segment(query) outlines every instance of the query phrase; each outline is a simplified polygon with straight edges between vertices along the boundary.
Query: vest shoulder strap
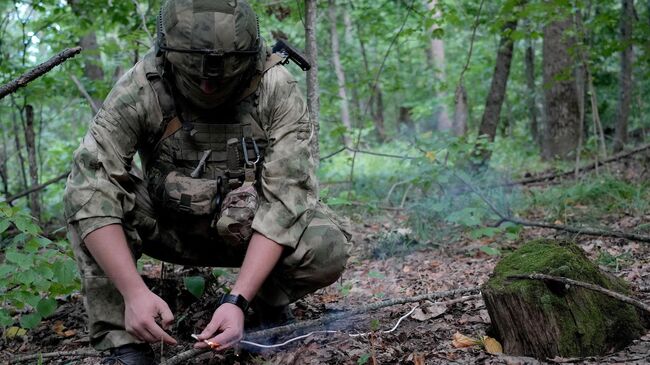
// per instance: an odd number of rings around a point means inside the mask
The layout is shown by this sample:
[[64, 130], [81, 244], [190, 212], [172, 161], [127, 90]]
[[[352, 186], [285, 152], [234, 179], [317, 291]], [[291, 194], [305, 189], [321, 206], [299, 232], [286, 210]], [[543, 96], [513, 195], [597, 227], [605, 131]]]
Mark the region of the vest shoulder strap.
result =
[[254, 93], [257, 89], [265, 73], [275, 66], [279, 64], [283, 64], [287, 62], [287, 58], [277, 53], [272, 53], [267, 59], [264, 66], [262, 72], [255, 75], [251, 81], [250, 85], [244, 90], [240, 96], [237, 101], [241, 101]]

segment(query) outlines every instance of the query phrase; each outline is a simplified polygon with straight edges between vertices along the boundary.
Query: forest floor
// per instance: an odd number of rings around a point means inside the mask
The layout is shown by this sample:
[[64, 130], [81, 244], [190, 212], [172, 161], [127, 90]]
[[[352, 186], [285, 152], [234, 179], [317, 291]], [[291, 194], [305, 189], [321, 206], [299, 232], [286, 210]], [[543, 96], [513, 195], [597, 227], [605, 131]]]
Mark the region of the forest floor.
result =
[[[600, 364], [650, 364], [650, 332], [621, 351], [603, 357], [580, 359], [557, 358], [540, 361], [530, 358], [489, 354], [479, 347], [455, 348], [452, 344], [452, 337], [456, 332], [476, 338], [489, 333], [490, 319], [481, 297], [475, 298], [449, 305], [424, 302], [392, 332], [381, 334], [381, 330], [391, 329], [399, 319], [413, 309], [416, 303], [392, 306], [329, 324], [327, 328], [341, 331], [335, 334], [317, 334], [278, 349], [261, 351], [255, 348], [205, 353], [187, 363], [194, 364], [458, 364], [528, 364], [551, 363]], [[478, 248], [500, 238], [476, 240], [463, 238], [451, 245], [419, 245], [417, 250], [405, 249], [404, 242], [410, 242], [408, 230], [401, 228], [406, 217], [398, 214], [355, 226], [352, 254], [348, 268], [339, 282], [293, 304], [292, 309], [298, 321], [347, 310], [379, 301], [447, 290], [479, 286], [487, 280], [500, 256], [487, 254]], [[81, 296], [76, 295], [61, 305], [55, 314], [26, 336], [1, 340], [0, 363], [15, 363], [11, 356], [85, 350], [89, 347]], [[150, 284], [158, 290], [164, 286], [162, 296], [167, 299], [176, 315], [177, 323], [171, 334], [179, 340], [179, 346], [162, 348], [162, 355], [166, 359], [191, 348], [194, 341], [189, 334], [198, 332], [210, 317], [215, 304], [214, 299], [198, 301], [183, 289], [182, 277], [197, 274], [197, 269], [166, 265], [164, 281], [160, 280], [160, 264], [144, 264], [143, 271]], [[595, 261], [605, 254], [616, 259], [607, 263], [603, 268], [630, 282], [633, 288], [647, 288], [650, 284], [650, 246], [624, 240], [599, 237], [571, 236]], [[499, 242], [501, 251], [506, 252], [530, 239], [560, 235], [556, 231], [526, 227], [517, 240]], [[640, 218], [613, 215], [602, 218], [609, 227], [625, 230], [650, 221], [650, 215]], [[60, 356], [43, 359], [43, 364], [97, 364], [101, 359], [88, 354], [77, 359]], [[229, 271], [208, 283], [207, 298], [215, 290], [232, 282], [236, 271]], [[635, 297], [650, 304], [650, 292], [637, 292]], [[391, 241], [395, 246], [377, 245], [388, 236], [403, 238]], [[352, 337], [347, 334], [372, 331], [371, 335]], [[159, 345], [153, 348], [160, 354], [161, 349]], [[37, 364], [36, 359], [24, 363]]]

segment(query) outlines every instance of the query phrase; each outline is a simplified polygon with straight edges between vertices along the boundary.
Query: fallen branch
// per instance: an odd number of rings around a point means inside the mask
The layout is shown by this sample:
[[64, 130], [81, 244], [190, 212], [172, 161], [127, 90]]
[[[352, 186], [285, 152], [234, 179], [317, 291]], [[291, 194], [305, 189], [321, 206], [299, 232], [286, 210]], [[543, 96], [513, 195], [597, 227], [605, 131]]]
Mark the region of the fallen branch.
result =
[[14, 92], [25, 85], [48, 72], [56, 66], [64, 62], [70, 58], [81, 52], [82, 48], [80, 47], [75, 47], [73, 48], [66, 49], [48, 60], [40, 64], [7, 84], [0, 86], [0, 100], [6, 96]]
[[629, 151], [622, 152], [605, 159], [601, 161], [597, 161], [579, 168], [568, 171], [556, 173], [551, 173], [543, 175], [537, 177], [533, 177], [512, 182], [498, 186], [507, 186], [526, 185], [541, 182], [552, 180], [559, 178], [575, 175], [577, 173], [583, 172], [595, 169], [597, 167], [626, 158], [647, 150], [650, 149], [650, 144], [646, 144]]
[[[268, 338], [276, 336], [284, 335], [308, 328], [322, 326], [327, 323], [339, 320], [363, 313], [372, 311], [386, 307], [417, 302], [425, 300], [433, 300], [451, 297], [480, 291], [480, 287], [473, 287], [418, 295], [413, 297], [392, 299], [363, 306], [344, 312], [334, 314], [317, 319], [287, 325], [254, 332], [246, 335], [246, 340]], [[180, 364], [186, 361], [210, 350], [211, 349], [191, 349], [175, 356], [160, 365], [175, 365]], [[470, 299], [474, 299], [473, 295]]]
[[41, 353], [16, 357], [12, 359], [13, 363], [23, 362], [31, 360], [36, 360], [48, 358], [71, 357], [79, 358], [90, 357], [100, 357], [104, 356], [100, 353], [95, 351], [81, 350], [80, 351], [62, 352]]
[[489, 208], [500, 218], [500, 223], [509, 222], [525, 226], [555, 229], [578, 234], [593, 236], [622, 238], [634, 241], [650, 243], [650, 237], [648, 236], [634, 234], [630, 234], [620, 231], [604, 230], [588, 228], [579, 228], [563, 225], [527, 221], [514, 218], [504, 214], [479, 190], [456, 173], [452, 171], [453, 175], [458, 179], [480, 198], [480, 199], [484, 201]]
[[61, 180], [66, 178], [70, 173], [69, 171], [36, 186], [30, 188], [24, 191], [11, 196], [5, 199], [5, 203], [11, 203], [16, 200], [20, 198], [28, 195], [34, 192], [39, 191], [50, 185], [55, 183]]
[[507, 279], [526, 280], [526, 279], [531, 280], [552, 281], [559, 282], [564, 284], [577, 286], [602, 293], [625, 303], [630, 304], [649, 313], [650, 313], [650, 306], [638, 300], [613, 291], [594, 284], [588, 283], [567, 278], [541, 274], [519, 274], [517, 275], [512, 275], [507, 277]]

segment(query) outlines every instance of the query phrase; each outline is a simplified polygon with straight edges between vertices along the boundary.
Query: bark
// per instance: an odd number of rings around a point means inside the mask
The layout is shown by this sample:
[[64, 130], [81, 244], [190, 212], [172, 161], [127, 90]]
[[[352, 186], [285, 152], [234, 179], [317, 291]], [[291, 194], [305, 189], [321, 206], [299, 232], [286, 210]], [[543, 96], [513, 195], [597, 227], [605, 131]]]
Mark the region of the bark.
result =
[[463, 136], [467, 131], [467, 127], [469, 118], [469, 114], [467, 93], [463, 83], [458, 85], [455, 94], [455, 103], [454, 120], [453, 125], [454, 135], [459, 136]]
[[[341, 114], [341, 121], [348, 131], [352, 131], [352, 126], [347, 93], [345, 72], [341, 63], [339, 39], [337, 28], [337, 10], [335, 0], [329, 0], [328, 14], [330, 25], [330, 33], [332, 52], [332, 61], [338, 84], [338, 91]], [[346, 132], [343, 136], [343, 143], [348, 146], [350, 145], [350, 139]]]
[[571, 21], [567, 20], [555, 21], [545, 26], [544, 31], [543, 60], [543, 68], [545, 104], [545, 117], [544, 139], [542, 157], [546, 159], [551, 159], [556, 157], [567, 158], [571, 153], [575, 152], [578, 144], [580, 131], [578, 96], [574, 80], [566, 80], [565, 74], [572, 74], [574, 63], [569, 51], [574, 47], [574, 40], [566, 34], [571, 26]]
[[0, 137], [1, 137], [0, 141], [2, 144], [2, 148], [0, 151], [0, 179], [2, 182], [2, 191], [5, 198], [9, 197], [9, 186], [7, 170], [7, 161], [8, 157], [7, 148], [7, 143], [5, 135], [4, 128], [0, 128]]
[[312, 126], [314, 130], [314, 134], [312, 152], [313, 157], [317, 164], [319, 160], [319, 145], [318, 140], [319, 130], [319, 115], [320, 107], [319, 92], [318, 69], [318, 49], [316, 36], [317, 4], [317, 0], [305, 0], [305, 22], [306, 56], [311, 65], [311, 69], [307, 73], [307, 100]]
[[[498, 49], [495, 68], [493, 74], [491, 85], [486, 102], [485, 109], [479, 129], [479, 136], [486, 136], [490, 142], [494, 141], [501, 110], [505, 97], [512, 59], [513, 53], [514, 43], [509, 34], [517, 28], [517, 21], [513, 20], [506, 23], [504, 26]], [[488, 151], [483, 151], [484, 158], [489, 158]]]
[[537, 115], [536, 89], [535, 82], [535, 52], [532, 39], [528, 39], [528, 44], [526, 50], [524, 62], [525, 64], [525, 70], [527, 89], [528, 89], [527, 102], [528, 112], [530, 120], [530, 128], [533, 139], [539, 145], [539, 133]]
[[56, 66], [64, 62], [82, 51], [81, 47], [76, 47], [74, 48], [67, 49], [61, 52], [30, 70], [19, 77], [4, 85], [0, 86], [0, 100], [6, 96], [16, 91], [20, 88], [23, 87], [32, 81], [48, 72]]
[[635, 21], [634, 4], [634, 0], [621, 0], [622, 6], [620, 23], [621, 41], [625, 47], [621, 54], [621, 69], [619, 83], [619, 97], [616, 116], [616, 128], [613, 147], [615, 152], [621, 151], [628, 140], [628, 118], [629, 120], [633, 88], [632, 73], [634, 52], [632, 39], [633, 27]]
[[[438, 84], [444, 84], [446, 81], [446, 75], [445, 71], [446, 67], [444, 44], [443, 39], [436, 39], [432, 37], [429, 46], [429, 58], [431, 59], [434, 70], [434, 81]], [[445, 102], [446, 96], [439, 87], [436, 87], [436, 98], [439, 103], [435, 117], [438, 123], [437, 128], [440, 131], [451, 131], [453, 127], [450, 119], [448, 115], [447, 107]], [[425, 2], [430, 12], [435, 10], [439, 0], [432, 0]], [[436, 19], [440, 19], [442, 15], [440, 11], [436, 10], [433, 16]], [[430, 29], [432, 36], [433, 33], [438, 27], [435, 26]]]
[[[29, 173], [32, 187], [38, 185], [38, 166], [34, 127], [34, 113], [32, 105], [26, 105], [24, 109], [25, 111], [25, 143], [28, 155], [29, 167]], [[40, 200], [38, 192], [35, 192], [30, 195], [30, 209], [33, 217], [40, 221], [41, 211]]]
[[[383, 106], [383, 95], [380, 83], [373, 85], [371, 80], [368, 85], [371, 92], [370, 100], [368, 102], [367, 106], [370, 110], [379, 140], [383, 140], [385, 137], [384, 121]], [[364, 65], [366, 76], [371, 74], [365, 45], [357, 25], [357, 30], [360, 48]]]

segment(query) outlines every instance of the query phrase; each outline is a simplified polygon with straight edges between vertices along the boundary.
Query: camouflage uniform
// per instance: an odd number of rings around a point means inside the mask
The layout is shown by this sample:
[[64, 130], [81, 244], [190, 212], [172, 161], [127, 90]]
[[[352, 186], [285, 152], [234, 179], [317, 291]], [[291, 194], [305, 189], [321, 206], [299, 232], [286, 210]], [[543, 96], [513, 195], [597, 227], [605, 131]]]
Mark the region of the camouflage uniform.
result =
[[[160, 148], [163, 131], [163, 110], [147, 76], [156, 72], [156, 56], [151, 51], [118, 81], [93, 121], [80, 147], [75, 151], [72, 172], [68, 179], [65, 194], [65, 212], [69, 227], [69, 237], [80, 269], [89, 321], [91, 344], [101, 350], [139, 341], [124, 331], [124, 304], [121, 296], [84, 246], [83, 240], [90, 232], [110, 224], [122, 224], [135, 261], [143, 253], [165, 261], [189, 265], [236, 267], [241, 265], [248, 241], [237, 244], [225, 242], [213, 228], [198, 223], [192, 227], [175, 221], [173, 212], [161, 213], [151, 175], [159, 172], [165, 148]], [[265, 147], [264, 158], [258, 169], [255, 191], [260, 197], [251, 228], [286, 248], [284, 255], [257, 295], [259, 299], [273, 306], [285, 305], [334, 282], [342, 273], [347, 259], [347, 245], [349, 237], [339, 222], [318, 199], [318, 189], [310, 147], [313, 137], [305, 102], [295, 81], [283, 66], [277, 65], [263, 75], [256, 92], [236, 105], [235, 111], [247, 110], [243, 115], [252, 117], [256, 140]], [[199, 113], [186, 105], [184, 112], [186, 118], [209, 130], [205, 136], [222, 141], [219, 117]], [[180, 131], [165, 144], [178, 156], [178, 151], [174, 150], [186, 135], [186, 131]], [[140, 155], [145, 173], [141, 179], [132, 168], [132, 161], [136, 151]], [[223, 168], [223, 161], [208, 159], [206, 175]], [[189, 161], [187, 166], [196, 165], [196, 161]], [[200, 229], [200, 235], [192, 236]]]

